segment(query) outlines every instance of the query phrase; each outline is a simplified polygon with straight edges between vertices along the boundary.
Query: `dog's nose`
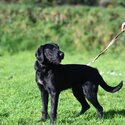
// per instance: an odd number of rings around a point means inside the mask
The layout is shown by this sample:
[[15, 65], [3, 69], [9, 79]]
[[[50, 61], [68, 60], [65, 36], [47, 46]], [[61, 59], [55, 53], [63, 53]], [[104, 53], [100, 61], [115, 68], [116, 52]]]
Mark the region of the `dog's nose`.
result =
[[60, 52], [59, 55], [61, 58], [62, 60], [64, 57], [64, 53], [62, 52]]

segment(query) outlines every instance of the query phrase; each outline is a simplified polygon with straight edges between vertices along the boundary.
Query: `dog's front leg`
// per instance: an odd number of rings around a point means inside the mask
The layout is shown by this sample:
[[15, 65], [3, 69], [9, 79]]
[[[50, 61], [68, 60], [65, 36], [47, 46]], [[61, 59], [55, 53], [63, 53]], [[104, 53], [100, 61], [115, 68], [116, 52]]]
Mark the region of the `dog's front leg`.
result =
[[50, 121], [50, 125], [53, 125], [57, 115], [57, 111], [58, 103], [59, 93], [55, 91], [54, 91], [50, 93], [51, 97], [51, 108]]
[[45, 90], [43, 86], [38, 84], [39, 90], [40, 88], [42, 102], [42, 115], [41, 120], [44, 121], [47, 119], [48, 111], [48, 96], [49, 96], [47, 91]]

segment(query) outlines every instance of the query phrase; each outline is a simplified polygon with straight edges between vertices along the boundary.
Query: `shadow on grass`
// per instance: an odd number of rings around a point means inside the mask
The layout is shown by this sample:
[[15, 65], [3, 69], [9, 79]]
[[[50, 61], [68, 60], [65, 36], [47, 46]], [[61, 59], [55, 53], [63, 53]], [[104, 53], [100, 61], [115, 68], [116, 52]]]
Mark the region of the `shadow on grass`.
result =
[[125, 118], [125, 109], [121, 110], [110, 110], [106, 112], [104, 112], [104, 119], [111, 119], [115, 117], [117, 115], [124, 116]]
[[4, 112], [6, 113], [0, 113], [0, 117], [9, 117], [10, 113], [8, 112]]
[[[121, 116], [125, 117], [125, 109], [120, 109], [122, 110], [108, 110], [106, 113], [104, 110], [104, 114], [103, 119], [113, 119], [114, 117]], [[99, 119], [95, 116], [97, 116], [97, 114], [98, 113], [94, 112], [90, 115], [89, 114], [89, 119], [87, 117], [88, 121], [90, 119], [90, 120], [95, 117], [95, 118]], [[75, 118], [79, 117], [75, 115], [72, 117], [77, 117]], [[80, 116], [85, 115], [87, 114], [83, 114]], [[74, 112], [74, 114], [75, 114], [75, 113]]]

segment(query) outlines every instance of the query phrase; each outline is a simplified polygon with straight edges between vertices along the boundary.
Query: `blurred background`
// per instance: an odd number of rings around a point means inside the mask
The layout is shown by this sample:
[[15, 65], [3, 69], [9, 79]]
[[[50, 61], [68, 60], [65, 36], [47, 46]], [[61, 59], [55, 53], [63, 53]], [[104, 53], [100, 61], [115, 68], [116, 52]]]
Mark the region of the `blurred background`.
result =
[[[70, 51], [70, 52], [74, 51], [79, 52], [82, 50], [88, 51], [93, 50], [102, 50], [111, 40], [121, 29], [121, 25], [125, 18], [125, 0], [1, 0], [0, 3], [0, 55], [4, 55], [4, 53], [8, 53], [12, 54], [18, 52], [26, 50], [27, 51], [36, 49], [40, 45], [47, 42], [52, 41], [56, 42], [66, 51]], [[122, 34], [118, 43], [112, 46], [112, 50], [115, 51], [124, 50], [125, 38]]]

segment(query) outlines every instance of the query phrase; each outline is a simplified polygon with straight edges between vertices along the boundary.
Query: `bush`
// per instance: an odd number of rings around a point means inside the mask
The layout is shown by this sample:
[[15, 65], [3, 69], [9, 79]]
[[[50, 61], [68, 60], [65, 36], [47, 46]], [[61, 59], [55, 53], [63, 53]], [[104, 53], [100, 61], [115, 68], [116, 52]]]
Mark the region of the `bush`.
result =
[[124, 6], [125, 8], [125, 0], [113, 0], [113, 2], [117, 5]]
[[[7, 5], [5, 6], [0, 6], [1, 7], [0, 16], [0, 53], [2, 54], [6, 51], [12, 53], [18, 52], [19, 51], [30, 50], [34, 49], [39, 45], [45, 43], [49, 41], [55, 41], [60, 44], [61, 47], [66, 49], [70, 51], [75, 49], [79, 51], [84, 49], [90, 51], [90, 50], [95, 48], [100, 49], [104, 48], [118, 31], [124, 19], [124, 15], [125, 9], [115, 8], [117, 9], [109, 9], [95, 8], [97, 7], [92, 8], [79, 6], [75, 7], [70, 7], [66, 6], [62, 7], [57, 7], [53, 8], [51, 7], [45, 8], [41, 8], [35, 7], [31, 9], [32, 8], [29, 9], [30, 6], [15, 6], [11, 5], [7, 7]], [[117, 44], [119, 44], [113, 48], [115, 49], [121, 49], [123, 44], [125, 43], [125, 41], [124, 36], [121, 36], [121, 38]]]

